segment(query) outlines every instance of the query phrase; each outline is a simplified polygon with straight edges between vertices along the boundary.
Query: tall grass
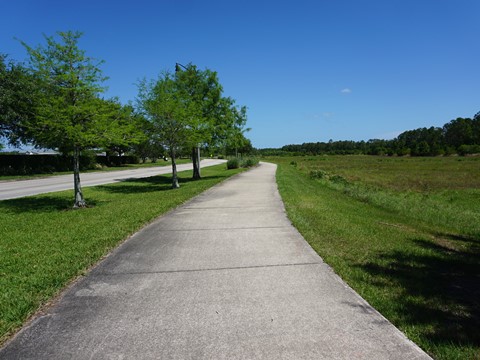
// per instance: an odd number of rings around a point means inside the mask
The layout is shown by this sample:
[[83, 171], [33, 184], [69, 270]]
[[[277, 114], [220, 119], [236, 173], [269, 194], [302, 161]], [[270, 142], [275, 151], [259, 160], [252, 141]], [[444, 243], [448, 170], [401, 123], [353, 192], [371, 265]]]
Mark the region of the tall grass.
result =
[[341, 192], [350, 197], [355, 199], [397, 214], [403, 218], [408, 218], [419, 226], [426, 226], [430, 228], [464, 235], [469, 237], [480, 238], [480, 191], [473, 189], [466, 191], [447, 191], [428, 193], [420, 193], [416, 191], [406, 191], [400, 192], [361, 183], [350, 183], [342, 177], [334, 175], [328, 179], [317, 180], [323, 185]]

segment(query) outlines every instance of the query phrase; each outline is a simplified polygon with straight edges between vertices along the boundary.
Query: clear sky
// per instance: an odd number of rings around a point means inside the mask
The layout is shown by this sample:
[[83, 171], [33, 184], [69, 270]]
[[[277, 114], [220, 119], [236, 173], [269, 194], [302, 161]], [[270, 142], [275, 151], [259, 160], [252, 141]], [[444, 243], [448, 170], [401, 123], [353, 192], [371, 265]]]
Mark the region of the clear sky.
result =
[[393, 138], [401, 132], [421, 127], [440, 126], [457, 117], [471, 117], [480, 110], [480, 0], [299, 0], [295, 1], [207, 0], [108, 1], [30, 0], [0, 0], [0, 51], [19, 61], [26, 59], [26, 52], [15, 37], [31, 45], [44, 44], [42, 34], [53, 35], [56, 31], [77, 30], [85, 32], [79, 44], [89, 56], [105, 60], [102, 70], [109, 77], [107, 97], [118, 96], [123, 103], [134, 100], [137, 93], [136, 81], [143, 77], [154, 78], [164, 69], [174, 71], [175, 62], [195, 65], [217, 71], [226, 95], [235, 98], [238, 104], [248, 106], [248, 125], [253, 130], [247, 135], [256, 147], [279, 147], [286, 144], [334, 140], [367, 140], [373, 138]]

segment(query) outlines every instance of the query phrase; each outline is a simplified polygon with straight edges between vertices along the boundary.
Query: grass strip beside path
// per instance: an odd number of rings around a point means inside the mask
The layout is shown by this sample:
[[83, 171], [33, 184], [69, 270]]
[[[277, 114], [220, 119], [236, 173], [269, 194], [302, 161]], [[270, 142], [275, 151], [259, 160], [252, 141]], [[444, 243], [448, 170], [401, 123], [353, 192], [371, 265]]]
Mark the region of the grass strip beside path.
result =
[[[359, 198], [354, 196], [348, 191], [348, 184], [344, 187], [313, 179], [293, 161], [276, 159], [279, 164], [277, 175], [278, 186], [289, 217], [294, 225], [317, 252], [348, 284], [410, 338], [436, 359], [479, 359], [480, 353], [480, 280], [480, 247], [476, 223], [462, 234], [447, 225], [441, 227], [430, 221], [419, 219], [409, 209], [410, 197], [393, 196], [391, 202], [405, 201], [405, 206], [389, 206], [387, 201], [375, 203], [376, 189], [369, 187], [371, 193]], [[389, 194], [379, 189], [384, 198]]]
[[71, 210], [73, 191], [66, 191], [16, 199], [0, 201], [0, 343], [2, 343], [34, 313], [77, 276], [82, 274], [115, 246], [149, 222], [223, 180], [244, 170], [227, 170], [224, 164], [202, 169], [202, 179], [197, 181], [190, 180], [192, 171], [179, 172], [181, 189], [171, 190], [171, 176], [169, 175], [123, 181], [118, 183], [86, 188], [83, 193], [90, 208], [79, 210]]

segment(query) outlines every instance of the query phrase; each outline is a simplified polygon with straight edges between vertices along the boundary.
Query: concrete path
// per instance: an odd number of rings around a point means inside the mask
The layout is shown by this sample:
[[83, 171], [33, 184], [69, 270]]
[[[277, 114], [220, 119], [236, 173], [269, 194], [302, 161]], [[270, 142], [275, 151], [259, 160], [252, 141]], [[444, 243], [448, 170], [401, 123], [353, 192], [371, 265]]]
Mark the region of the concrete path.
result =
[[[0, 181], [0, 200], [10, 199], [46, 193], [73, 189], [73, 174], [68, 175], [50, 176], [48, 177], [35, 179], [14, 181]], [[127, 179], [148, 177], [156, 175], [171, 173], [171, 165], [166, 166], [159, 166], [144, 168], [139, 168], [127, 170], [81, 173], [81, 181], [82, 187], [94, 186], [122, 181]], [[205, 159], [201, 161], [201, 167], [217, 165], [227, 161], [226, 160], [212, 159]], [[190, 162], [189, 164], [177, 165], [177, 171], [191, 170], [193, 166]]]
[[87, 276], [66, 291], [58, 303], [24, 329], [0, 353], [0, 359], [410, 359], [429, 359], [429, 357], [339, 279], [310, 247], [287, 219], [275, 183], [275, 164], [263, 165], [220, 184], [151, 224], [128, 240], [108, 257]]

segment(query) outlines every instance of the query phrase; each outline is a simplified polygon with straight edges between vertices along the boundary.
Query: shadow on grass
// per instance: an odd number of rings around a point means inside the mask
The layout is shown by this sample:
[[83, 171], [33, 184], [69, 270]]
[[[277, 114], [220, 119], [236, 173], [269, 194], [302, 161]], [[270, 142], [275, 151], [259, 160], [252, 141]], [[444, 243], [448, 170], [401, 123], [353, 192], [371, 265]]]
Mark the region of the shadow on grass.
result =
[[[38, 196], [4, 200], [0, 201], [0, 211], [19, 213], [36, 212], [56, 212], [60, 211], [73, 210], [73, 192], [71, 196], [38, 195]], [[98, 186], [94, 187], [98, 190], [118, 194], [136, 194], [172, 190], [171, 186], [172, 182], [171, 177], [165, 176], [153, 176], [153, 177], [134, 179], [128, 179], [117, 183]], [[179, 178], [180, 185], [196, 181], [224, 178], [220, 176], [206, 176], [199, 180], [194, 180], [190, 178]], [[86, 196], [87, 208], [99, 206], [102, 202]]]
[[[454, 344], [458, 346], [472, 345], [480, 348], [480, 279], [480, 252], [475, 239], [461, 238], [456, 240], [454, 236], [449, 236], [450, 241], [458, 240], [464, 243], [446, 246], [422, 239], [412, 239], [420, 251], [413, 253], [397, 251], [382, 255], [374, 261], [360, 267], [377, 278], [375, 285], [379, 287], [393, 285], [403, 290], [396, 300], [396, 315], [405, 325], [422, 326], [429, 329], [429, 333], [425, 336], [428, 341], [438, 346]], [[466, 242], [470, 242], [472, 246], [464, 246]]]
[[[172, 190], [172, 178], [167, 176], [154, 176], [146, 178], [126, 179], [117, 183], [98, 186], [97, 189], [113, 193], [131, 194], [135, 194], [152, 192]], [[183, 184], [187, 184], [191, 182], [214, 179], [221, 178], [221, 176], [206, 176], [199, 180], [194, 180], [191, 178], [179, 178], [180, 187]]]
[[453, 234], [433, 233], [435, 234], [431, 234], [436, 238], [442, 238], [456, 242], [463, 242], [471, 244], [479, 250], [478, 248], [480, 245], [480, 234], [476, 234], [473, 236], [469, 236]]
[[[73, 210], [73, 205], [74, 201], [73, 196], [59, 197], [54, 196], [42, 195], [43, 196], [28, 197], [4, 200], [0, 202], [0, 212], [2, 209], [8, 212], [20, 213], [35, 212], [43, 212], [43, 213]], [[87, 207], [94, 207], [99, 204], [97, 201], [87, 198]]]

